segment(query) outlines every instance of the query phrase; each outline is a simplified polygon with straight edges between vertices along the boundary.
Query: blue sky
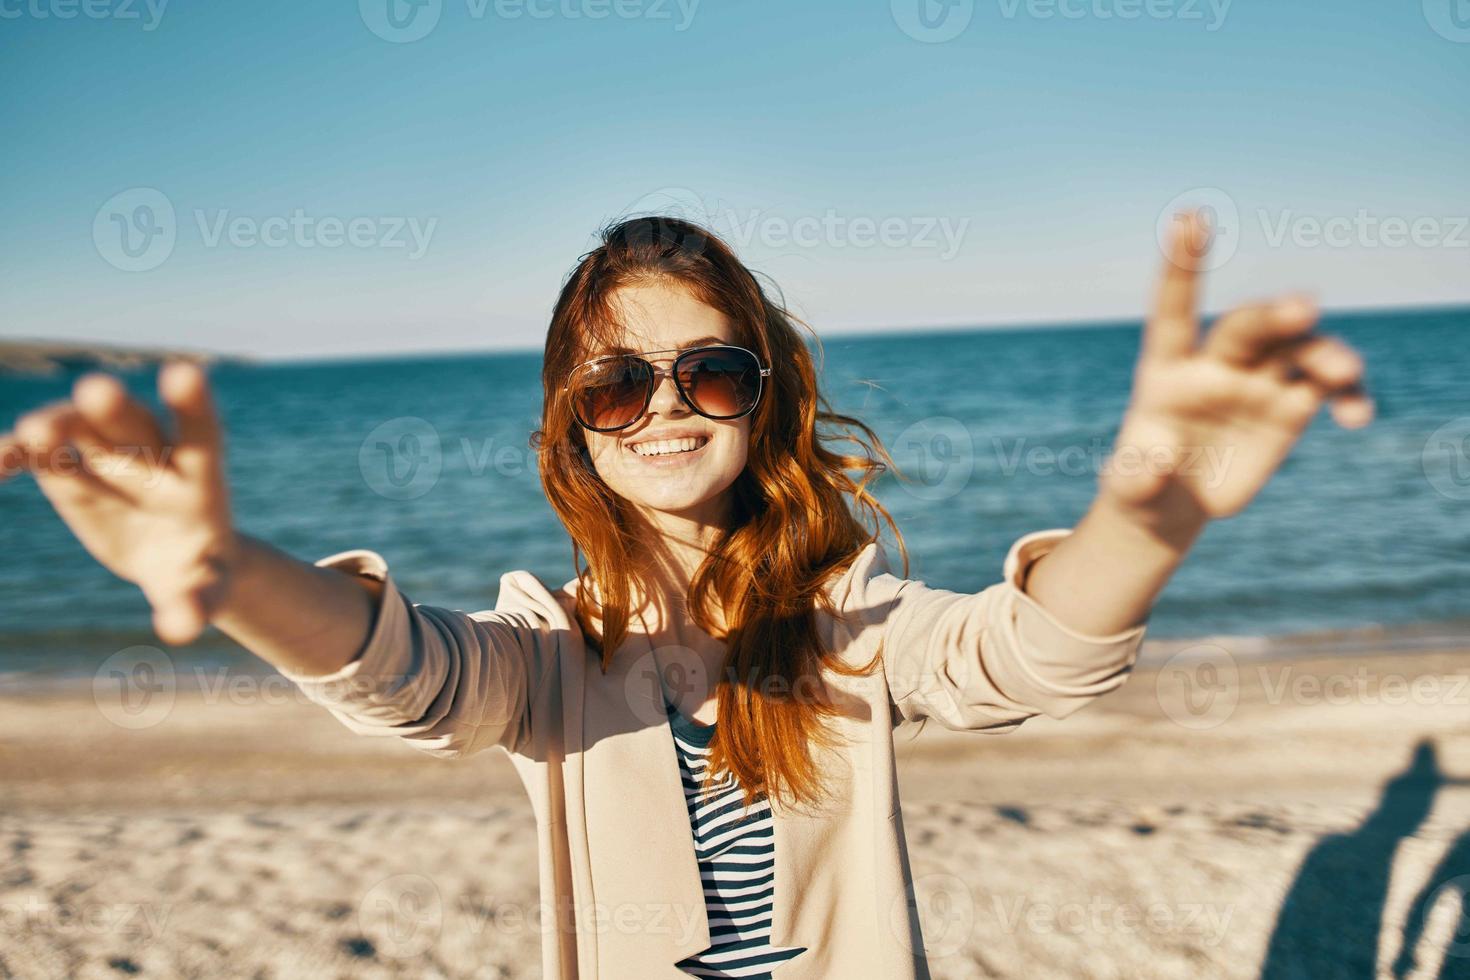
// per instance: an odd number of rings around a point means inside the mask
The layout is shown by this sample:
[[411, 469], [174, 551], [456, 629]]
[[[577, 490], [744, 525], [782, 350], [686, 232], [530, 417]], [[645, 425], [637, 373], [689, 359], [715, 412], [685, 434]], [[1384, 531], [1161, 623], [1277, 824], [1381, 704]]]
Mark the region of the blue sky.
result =
[[1307, 290], [1331, 308], [1470, 302], [1470, 99], [1470, 4], [1463, 0], [972, 0], [755, 1], [740, 0], [392, 0], [204, 3], [172, 0], [0, 0], [0, 76], [6, 85], [2, 329], [8, 335], [190, 345], [273, 357], [539, 346], [559, 283], [603, 223], [630, 211], [667, 207], [707, 220], [821, 332], [1125, 318], [1141, 314], [1157, 262], [1156, 222], [1181, 194], [1220, 213], [1222, 254], [1207, 295], [1212, 309], [1283, 290]]

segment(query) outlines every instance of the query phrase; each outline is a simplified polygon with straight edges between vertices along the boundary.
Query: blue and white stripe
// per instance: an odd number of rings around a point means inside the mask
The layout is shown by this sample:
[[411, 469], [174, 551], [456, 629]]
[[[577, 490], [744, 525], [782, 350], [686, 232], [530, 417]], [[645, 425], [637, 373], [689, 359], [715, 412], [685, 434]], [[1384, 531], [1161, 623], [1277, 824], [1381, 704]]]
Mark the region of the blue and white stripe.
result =
[[702, 793], [714, 727], [697, 725], [670, 707], [670, 719], [706, 904], [711, 943], [707, 950], [679, 962], [678, 967], [693, 976], [715, 978], [769, 978], [772, 967], [803, 952], [805, 947], [783, 948], [770, 945], [774, 884], [774, 830], [769, 803], [763, 796], [747, 810], [741, 787], [729, 772], [720, 777], [707, 795]]

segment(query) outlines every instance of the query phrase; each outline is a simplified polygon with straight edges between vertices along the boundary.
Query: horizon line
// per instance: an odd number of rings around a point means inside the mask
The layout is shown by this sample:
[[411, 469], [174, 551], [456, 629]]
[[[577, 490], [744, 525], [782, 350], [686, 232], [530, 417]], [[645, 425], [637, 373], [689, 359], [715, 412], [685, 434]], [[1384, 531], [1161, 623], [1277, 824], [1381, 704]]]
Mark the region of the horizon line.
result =
[[[440, 357], [538, 354], [543, 351], [540, 345], [432, 348], [428, 349], [353, 353], [258, 354], [203, 347], [179, 348], [157, 342], [135, 346], [110, 341], [67, 338], [44, 338], [0, 335], [0, 342], [93, 346], [124, 352], [147, 350], [207, 355], [252, 364], [298, 364], [359, 362], [404, 359], [432, 359]], [[1089, 319], [979, 322], [867, 328], [843, 328], [827, 331], [813, 330], [819, 341], [876, 339], [974, 333], [996, 333], [1086, 329], [1138, 328], [1146, 318], [1111, 317], [1102, 319]], [[1423, 305], [1395, 304], [1376, 306], [1324, 307], [1320, 311], [1323, 316], [1345, 316], [1396, 313], [1420, 314], [1461, 311], [1470, 312], [1470, 300]], [[1206, 311], [1201, 315], [1208, 319], [1225, 312]]]

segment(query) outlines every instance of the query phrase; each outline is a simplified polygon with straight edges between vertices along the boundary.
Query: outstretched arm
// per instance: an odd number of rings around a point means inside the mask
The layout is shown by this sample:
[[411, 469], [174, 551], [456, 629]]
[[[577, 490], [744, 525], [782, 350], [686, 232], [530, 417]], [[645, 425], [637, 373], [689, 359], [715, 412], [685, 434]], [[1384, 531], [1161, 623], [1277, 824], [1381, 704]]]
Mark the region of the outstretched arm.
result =
[[1135, 372], [1132, 396], [1094, 503], [1072, 533], [1031, 567], [1024, 590], [1068, 626], [1083, 633], [1110, 634], [1138, 625], [1209, 520], [1235, 514], [1250, 501], [1274, 473], [1323, 404], [1330, 403], [1334, 419], [1344, 427], [1358, 428], [1372, 420], [1373, 404], [1360, 388], [1364, 368], [1360, 355], [1340, 340], [1314, 333], [1318, 312], [1310, 302], [1294, 297], [1234, 310], [1220, 318], [1200, 341], [1198, 305], [1199, 266], [1208, 249], [1208, 232], [1197, 214], [1179, 215]]
[[174, 431], [167, 434], [154, 415], [113, 377], [98, 372], [81, 377], [73, 387], [72, 398], [31, 411], [18, 420], [13, 433], [0, 434], [0, 479], [28, 469], [59, 515], [89, 552], [114, 574], [139, 586], [152, 606], [154, 629], [165, 642], [178, 645], [195, 639], [210, 622], [274, 666], [305, 675], [324, 675], [340, 669], [360, 652], [369, 636], [381, 583], [300, 561], [233, 529], [223, 465], [223, 436], [204, 372], [192, 363], [166, 364], [158, 376], [159, 394], [174, 414]]

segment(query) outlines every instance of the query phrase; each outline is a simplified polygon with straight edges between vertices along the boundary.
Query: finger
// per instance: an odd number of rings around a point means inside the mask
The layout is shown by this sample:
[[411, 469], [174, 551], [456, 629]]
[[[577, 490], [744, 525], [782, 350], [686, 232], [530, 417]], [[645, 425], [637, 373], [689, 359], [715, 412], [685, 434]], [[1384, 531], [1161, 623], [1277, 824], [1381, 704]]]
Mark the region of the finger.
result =
[[122, 485], [138, 483], [132, 459], [115, 454], [111, 445], [101, 438], [83, 417], [73, 402], [60, 401], [30, 413], [18, 421], [15, 438], [28, 466], [42, 482], [48, 497], [55, 499], [64, 492], [46, 477], [73, 477], [73, 485], [67, 494], [105, 490], [132, 499], [130, 494], [123, 492]]
[[75, 411], [70, 402], [61, 401], [30, 411], [17, 420], [14, 432], [14, 439], [24, 458], [25, 466], [34, 473], [46, 472], [66, 462], [58, 455], [66, 445], [64, 418]]
[[1360, 385], [1364, 374], [1363, 358], [1351, 347], [1336, 337], [1316, 335], [1302, 339], [1281, 349], [1273, 359], [1289, 378], [1309, 378], [1330, 393]]
[[186, 361], [171, 361], [159, 372], [158, 383], [160, 395], [174, 412], [177, 430], [173, 451], [173, 464], [183, 472], [200, 475], [217, 463], [221, 442], [221, 430], [205, 371], [197, 364]]
[[132, 503], [139, 502], [139, 493], [155, 485], [163, 473], [146, 454], [139, 453], [132, 447], [118, 448], [102, 437], [77, 410], [60, 419], [66, 442], [75, 449], [88, 476], [120, 497]]
[[118, 379], [100, 372], [93, 372], [79, 378], [73, 387], [73, 400], [78, 411], [100, 438], [114, 448], [139, 452], [148, 460], [160, 460], [164, 444], [163, 434], [153, 413], [142, 403], [130, 395]]
[[1354, 429], [1368, 425], [1376, 414], [1373, 399], [1360, 389], [1352, 389], [1333, 398], [1330, 404], [1330, 411], [1335, 422], [1345, 428]]
[[1290, 380], [1303, 379], [1315, 385], [1328, 400], [1334, 421], [1345, 428], [1360, 428], [1370, 423], [1375, 413], [1374, 403], [1363, 387], [1365, 366], [1361, 354], [1336, 337], [1316, 336], [1304, 339], [1286, 349], [1277, 358]]
[[1208, 242], [1203, 223], [1196, 212], [1188, 212], [1175, 215], [1151, 315], [1144, 329], [1143, 356], [1160, 359], [1184, 356], [1195, 350], [1198, 331], [1198, 279], [1201, 262], [1208, 250]]
[[1303, 297], [1292, 297], [1277, 302], [1239, 308], [1221, 317], [1209, 331], [1204, 344], [1204, 352], [1232, 364], [1248, 366], [1262, 362], [1287, 345], [1299, 340], [1315, 328], [1319, 315], [1315, 304]]
[[78, 504], [103, 496], [111, 496], [117, 493], [89, 469], [86, 456], [73, 441], [81, 421], [74, 408], [68, 403], [63, 402], [28, 414], [17, 423], [15, 436], [21, 451], [26, 457], [26, 465], [33, 473], [42, 491], [53, 504]]

